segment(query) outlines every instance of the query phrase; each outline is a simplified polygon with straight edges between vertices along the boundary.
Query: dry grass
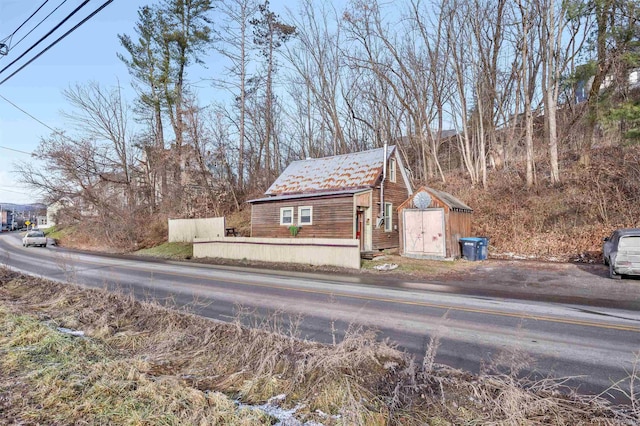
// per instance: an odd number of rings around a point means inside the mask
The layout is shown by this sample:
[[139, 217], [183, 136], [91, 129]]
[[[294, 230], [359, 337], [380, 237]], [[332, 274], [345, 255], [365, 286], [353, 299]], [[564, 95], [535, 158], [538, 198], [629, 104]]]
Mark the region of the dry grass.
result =
[[548, 166], [545, 154], [541, 155], [537, 164], [538, 185], [528, 190], [518, 170], [525, 170], [521, 163], [501, 170], [493, 170], [489, 173], [487, 190], [470, 186], [465, 176], [452, 174], [448, 177], [446, 185], [435, 181], [432, 185], [455, 195], [474, 208], [473, 235], [485, 235], [491, 237], [490, 256], [499, 257], [509, 253], [546, 259], [599, 261], [603, 238], [619, 227], [640, 227], [640, 146], [616, 147], [594, 149], [592, 156], [592, 165], [587, 168], [580, 165], [572, 155], [565, 154], [561, 163], [562, 180], [561, 184], [553, 186], [548, 183]]
[[[336, 345], [321, 345], [297, 339], [298, 318], [277, 312], [267, 319], [257, 319], [249, 312], [240, 313], [235, 324], [218, 323], [151, 303], [135, 302], [131, 297], [38, 280], [0, 269], [0, 410], [6, 423], [37, 424], [270, 424], [274, 419], [260, 411], [235, 404], [234, 399], [254, 405], [276, 399], [283, 408], [297, 407], [296, 415], [300, 420], [343, 425], [448, 425], [467, 424], [536, 425], [540, 424], [593, 425], [621, 425], [639, 421], [638, 413], [622, 416], [599, 399], [586, 400], [560, 392], [562, 385], [550, 380], [534, 382], [518, 379], [516, 375], [486, 372], [480, 377], [435, 365], [432, 361], [438, 343], [435, 336], [425, 365], [419, 365], [387, 343], [376, 341], [376, 333], [353, 326]], [[75, 337], [57, 330], [59, 326], [84, 331], [85, 337]], [[256, 328], [245, 328], [243, 315], [253, 318]]]

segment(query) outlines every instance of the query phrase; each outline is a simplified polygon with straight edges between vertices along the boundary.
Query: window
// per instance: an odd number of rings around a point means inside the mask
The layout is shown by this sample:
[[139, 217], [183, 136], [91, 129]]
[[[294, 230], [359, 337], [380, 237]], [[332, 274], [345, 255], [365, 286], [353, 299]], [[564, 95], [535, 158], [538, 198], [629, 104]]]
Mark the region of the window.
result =
[[396, 182], [396, 163], [395, 159], [391, 158], [389, 162], [389, 181], [392, 182]]
[[391, 232], [393, 228], [392, 227], [392, 207], [393, 207], [392, 203], [384, 203], [384, 228], [385, 232]]
[[639, 249], [640, 247], [640, 237], [634, 236], [626, 236], [621, 238], [618, 244], [618, 248], [621, 249]]
[[302, 206], [298, 208], [298, 210], [299, 226], [306, 225], [312, 225], [312, 223], [313, 207], [309, 206]]
[[284, 225], [288, 226], [293, 225], [293, 214], [294, 210], [293, 207], [284, 207], [280, 209], [280, 225]]

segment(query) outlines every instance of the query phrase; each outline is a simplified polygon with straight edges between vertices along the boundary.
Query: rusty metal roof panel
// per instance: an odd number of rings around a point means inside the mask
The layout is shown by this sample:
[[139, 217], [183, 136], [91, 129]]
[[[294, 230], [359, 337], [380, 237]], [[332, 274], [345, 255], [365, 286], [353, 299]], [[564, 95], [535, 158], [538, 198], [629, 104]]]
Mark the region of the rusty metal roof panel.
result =
[[470, 213], [473, 212], [473, 209], [460, 200], [454, 196], [450, 194], [443, 191], [436, 190], [432, 188], [428, 188], [428, 190], [438, 197], [442, 201], [445, 203], [452, 209]]
[[[384, 148], [370, 150], [354, 153], [321, 158], [296, 161], [290, 164], [265, 193], [267, 195], [301, 194], [310, 192], [331, 191], [373, 187], [382, 172]], [[391, 156], [396, 146], [389, 146], [387, 157]]]

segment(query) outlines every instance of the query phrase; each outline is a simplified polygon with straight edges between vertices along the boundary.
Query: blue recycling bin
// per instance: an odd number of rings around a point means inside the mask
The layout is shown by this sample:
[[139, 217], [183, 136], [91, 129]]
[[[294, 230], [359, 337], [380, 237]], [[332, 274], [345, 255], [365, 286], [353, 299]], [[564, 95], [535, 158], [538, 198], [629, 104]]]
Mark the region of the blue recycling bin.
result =
[[483, 260], [487, 259], [487, 255], [488, 243], [489, 239], [486, 237], [464, 237], [459, 240], [461, 245], [462, 251], [462, 257], [467, 260], [472, 261]]
[[488, 257], [488, 255], [489, 237], [479, 237], [482, 241], [481, 247], [480, 251], [481, 253], [479, 261], [480, 260], [486, 260]]

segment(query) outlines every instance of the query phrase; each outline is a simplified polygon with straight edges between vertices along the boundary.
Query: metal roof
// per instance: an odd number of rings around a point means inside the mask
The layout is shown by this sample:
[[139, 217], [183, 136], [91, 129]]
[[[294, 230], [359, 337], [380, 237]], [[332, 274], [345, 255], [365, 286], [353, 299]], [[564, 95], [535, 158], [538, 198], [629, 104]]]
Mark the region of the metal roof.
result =
[[[301, 160], [292, 162], [264, 194], [269, 195], [281, 195], [310, 193], [317, 192], [369, 188], [373, 187], [382, 172], [384, 147], [371, 150], [322, 158]], [[389, 146], [387, 155], [388, 159], [395, 150], [395, 146]]]
[[293, 199], [304, 198], [309, 198], [331, 196], [350, 195], [362, 191], [361, 189], [349, 189], [351, 190], [332, 191], [328, 191], [316, 192], [301, 194], [290, 194], [286, 195], [272, 196], [256, 199], [248, 200], [247, 203], [254, 203], [274, 201]]
[[473, 212], [473, 209], [452, 195], [448, 193], [431, 188], [427, 188], [429, 192], [431, 192], [435, 195], [441, 200], [449, 206], [452, 210], [456, 210], [468, 212]]

